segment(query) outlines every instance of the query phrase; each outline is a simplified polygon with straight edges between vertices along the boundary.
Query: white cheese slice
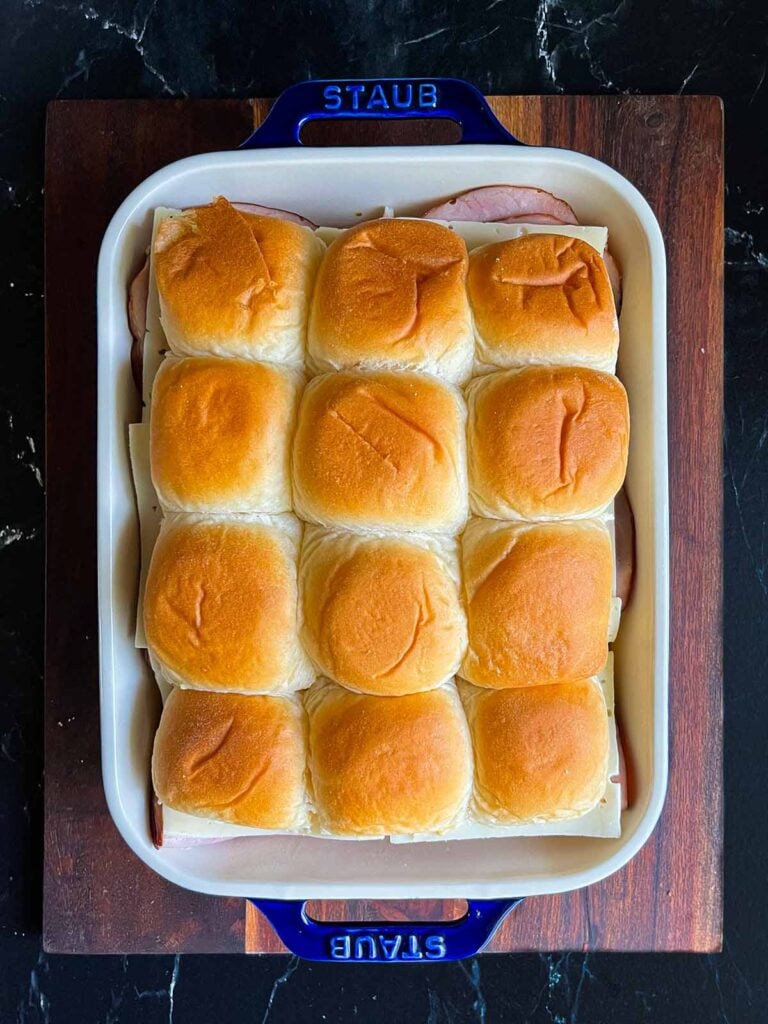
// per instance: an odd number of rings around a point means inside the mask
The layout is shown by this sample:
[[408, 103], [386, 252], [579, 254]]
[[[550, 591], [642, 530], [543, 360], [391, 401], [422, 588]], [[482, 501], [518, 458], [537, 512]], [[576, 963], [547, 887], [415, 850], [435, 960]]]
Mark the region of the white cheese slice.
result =
[[[243, 826], [191, 815], [163, 806], [163, 845], [175, 846], [192, 845], [201, 841], [218, 841], [237, 838], [253, 838], [274, 835], [299, 835], [312, 836], [309, 832], [269, 830]], [[346, 841], [384, 841], [382, 837], [350, 836], [322, 837]]]
[[620, 598], [614, 596], [611, 600], [611, 605], [609, 615], [609, 629], [608, 642], [613, 643], [616, 639], [619, 630], [622, 606]]
[[494, 242], [517, 238], [530, 234], [557, 234], [580, 239], [591, 245], [602, 255], [607, 243], [608, 232], [605, 227], [574, 225], [540, 225], [461, 222], [443, 222], [464, 239], [469, 250]]
[[180, 215], [181, 211], [162, 207], [155, 209], [150, 250], [150, 265], [146, 328], [143, 353], [142, 395], [143, 407], [143, 421], [148, 423], [150, 414], [151, 391], [155, 376], [164, 356], [168, 349], [167, 343], [160, 320], [160, 308], [158, 292], [155, 276], [153, 255], [155, 239], [159, 225], [167, 218]]

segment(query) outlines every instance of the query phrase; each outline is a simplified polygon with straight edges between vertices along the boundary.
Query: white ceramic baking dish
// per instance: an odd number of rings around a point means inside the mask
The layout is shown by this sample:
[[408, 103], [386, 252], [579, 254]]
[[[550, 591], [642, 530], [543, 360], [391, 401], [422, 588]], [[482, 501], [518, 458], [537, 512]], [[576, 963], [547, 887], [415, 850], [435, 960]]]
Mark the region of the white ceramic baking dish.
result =
[[[490, 900], [566, 891], [588, 885], [616, 871], [640, 849], [657, 822], [665, 795], [667, 766], [668, 555], [665, 270], [664, 246], [658, 224], [647, 202], [629, 182], [605, 164], [571, 151], [515, 145], [471, 87], [451, 79], [401, 84], [393, 98], [391, 81], [369, 83], [306, 83], [284, 93], [265, 126], [268, 148], [199, 155], [175, 163], [150, 176], [121, 204], [104, 237], [98, 268], [98, 591], [100, 630], [102, 758], [104, 788], [113, 820], [132, 850], [159, 874], [184, 887], [211, 894], [283, 900], [458, 897]], [[439, 199], [472, 187], [503, 182], [540, 186], [569, 201], [582, 223], [608, 226], [611, 249], [624, 271], [619, 373], [629, 392], [632, 426], [627, 485], [636, 520], [636, 570], [634, 592], [615, 645], [617, 702], [624, 741], [631, 753], [636, 788], [632, 805], [623, 815], [621, 838], [543, 837], [395, 845], [386, 841], [345, 843], [305, 837], [267, 836], [187, 849], [154, 849], [150, 834], [147, 802], [149, 761], [158, 708], [155, 684], [133, 640], [140, 543], [127, 440], [128, 425], [141, 417], [130, 368], [131, 341], [126, 315], [126, 288], [149, 240], [154, 207], [205, 204], [218, 194], [299, 212], [320, 224], [346, 225], [371, 215], [387, 204], [402, 214], [417, 214]], [[382, 115], [381, 95], [398, 117], [447, 115], [464, 125], [462, 145], [371, 148], [302, 148], [296, 142], [302, 122], [311, 117]], [[258, 134], [249, 144], [262, 146], [265, 136]], [[494, 138], [493, 145], [469, 141], [481, 138]], [[377, 99], [367, 111], [365, 96]]]

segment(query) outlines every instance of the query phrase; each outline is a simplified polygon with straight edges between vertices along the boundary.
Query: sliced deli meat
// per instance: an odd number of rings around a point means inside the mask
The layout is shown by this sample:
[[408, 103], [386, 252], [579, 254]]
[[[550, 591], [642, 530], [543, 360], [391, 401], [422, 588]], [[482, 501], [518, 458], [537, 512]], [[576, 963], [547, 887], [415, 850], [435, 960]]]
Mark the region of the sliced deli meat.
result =
[[634, 575], [635, 553], [635, 535], [633, 514], [626, 490], [622, 488], [617, 494], [614, 501], [614, 517], [616, 568], [616, 594], [622, 602], [622, 610], [626, 609], [631, 596]]
[[132, 378], [137, 391], [142, 394], [143, 379], [144, 340], [138, 341], [135, 338], [132, 342], [130, 355]]
[[256, 204], [233, 202], [231, 205], [236, 209], [249, 214], [275, 218], [294, 222], [310, 228], [314, 230], [317, 226], [311, 220], [293, 212], [284, 210], [277, 208], [273, 208]]
[[517, 215], [505, 218], [499, 223], [515, 223], [534, 224], [557, 225], [576, 224], [575, 219], [565, 220], [552, 214], [538, 213], [533, 213], [529, 214]]
[[[294, 212], [251, 203], [236, 202], [232, 201], [229, 205], [235, 209], [248, 214], [289, 221], [296, 223], [314, 230], [318, 227], [316, 224], [307, 218]], [[199, 209], [204, 208], [201, 206], [187, 208], [190, 209]], [[204, 206], [209, 206], [214, 204], [204, 204]]]
[[142, 267], [133, 279], [129, 287], [128, 302], [128, 316], [130, 332], [135, 341], [142, 342], [146, 331], [147, 306], [149, 287], [149, 260], [147, 256]]
[[150, 810], [150, 829], [153, 845], [157, 850], [163, 847], [163, 808], [152, 786], [150, 778], [150, 789], [151, 793]]
[[617, 312], [618, 314], [621, 308], [622, 294], [622, 283], [621, 274], [618, 265], [608, 249], [603, 252], [603, 257], [613, 293]]
[[473, 189], [427, 210], [423, 216], [428, 219], [436, 219], [450, 221], [504, 222], [511, 218], [531, 223], [531, 215], [546, 215], [558, 218], [558, 223], [573, 224], [579, 223], [568, 203], [541, 189], [526, 186], [496, 185]]
[[147, 257], [141, 269], [133, 279], [129, 287], [127, 312], [130, 332], [132, 337], [131, 358], [131, 366], [134, 383], [141, 394], [142, 387], [144, 338], [147, 324], [147, 306], [149, 287], [149, 258]]

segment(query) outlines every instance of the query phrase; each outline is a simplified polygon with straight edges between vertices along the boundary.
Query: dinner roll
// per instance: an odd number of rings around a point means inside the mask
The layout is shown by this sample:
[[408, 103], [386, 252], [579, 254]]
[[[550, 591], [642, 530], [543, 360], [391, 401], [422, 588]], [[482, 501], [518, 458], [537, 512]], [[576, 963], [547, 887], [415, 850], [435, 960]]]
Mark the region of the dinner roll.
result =
[[290, 449], [301, 378], [297, 371], [260, 363], [212, 358], [169, 358], [163, 361], [153, 384], [150, 430], [150, 457], [153, 482], [163, 509], [174, 511], [279, 513], [291, 510]]
[[174, 690], [167, 699], [155, 740], [152, 761], [152, 775], [155, 792], [162, 803], [177, 811], [263, 829], [302, 829], [306, 824], [306, 731], [304, 710], [296, 698], [221, 694], [187, 690]]
[[471, 253], [467, 285], [475, 323], [478, 359], [480, 363], [501, 368], [532, 363], [583, 365], [612, 372], [615, 368], [619, 339], [618, 323], [611, 286], [603, 259], [595, 248], [583, 240], [555, 234], [536, 233], [480, 247]]
[[449, 680], [457, 672], [466, 644], [466, 624], [459, 594], [459, 575], [456, 542], [451, 539], [410, 539], [395, 537], [367, 537], [331, 532], [319, 527], [306, 528], [299, 572], [303, 617], [302, 636], [305, 648], [321, 673], [352, 690], [368, 694], [401, 695], [431, 689]]
[[291, 515], [265, 519], [207, 519], [190, 515], [165, 519], [151, 558], [144, 598], [144, 624], [149, 651], [168, 682], [186, 687], [247, 693], [286, 693], [309, 685], [314, 675], [298, 641], [296, 561], [302, 527]]
[[613, 572], [612, 546], [607, 528], [597, 520], [530, 525], [475, 519], [470, 521], [461, 541], [468, 626], [468, 650], [461, 668], [461, 676], [477, 685], [494, 688], [525, 687], [578, 680], [599, 673], [607, 659]]
[[595, 514], [609, 504], [621, 486], [626, 472], [629, 432], [629, 415], [626, 391], [616, 376], [585, 368], [557, 367], [535, 367], [494, 373], [474, 379], [468, 389], [468, 463], [472, 512], [480, 515], [504, 519], [551, 519], [580, 517]]
[[355, 694], [325, 681], [315, 684], [304, 696], [309, 718], [311, 785], [319, 830], [337, 835], [377, 836], [447, 831], [463, 819], [472, 783], [472, 752], [465, 718], [454, 683], [427, 692], [397, 697], [385, 697]]
[[485, 824], [516, 824], [578, 817], [595, 807], [605, 793], [608, 781], [609, 734], [607, 706], [601, 686], [595, 679], [519, 689], [486, 690], [462, 684], [461, 693], [471, 732], [475, 761], [475, 774], [472, 816]]
[[286, 220], [250, 214], [235, 208], [222, 196], [209, 206], [196, 207], [167, 217], [158, 226], [154, 238], [152, 259], [159, 300], [163, 330], [172, 352], [183, 355], [213, 354], [271, 361], [302, 362], [311, 288], [324, 246], [312, 230]]
[[340, 372], [317, 377], [308, 384], [301, 401], [293, 453], [294, 507], [301, 518], [324, 525], [360, 529], [380, 529], [454, 533], [461, 529], [467, 514], [465, 408], [459, 392], [429, 377], [413, 373], [356, 374]]
[[468, 257], [463, 239], [442, 225], [427, 220], [389, 218], [360, 224], [343, 233], [330, 245], [321, 264], [312, 303], [308, 339], [308, 353], [312, 366], [320, 371], [363, 367], [423, 370], [457, 383], [465, 380], [471, 372], [474, 349], [473, 331], [465, 287]]

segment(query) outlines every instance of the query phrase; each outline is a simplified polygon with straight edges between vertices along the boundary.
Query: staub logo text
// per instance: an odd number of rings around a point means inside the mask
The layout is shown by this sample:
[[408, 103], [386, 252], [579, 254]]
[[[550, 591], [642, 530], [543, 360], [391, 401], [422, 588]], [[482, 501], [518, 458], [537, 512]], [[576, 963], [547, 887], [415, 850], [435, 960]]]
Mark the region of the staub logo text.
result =
[[326, 85], [323, 90], [324, 110], [331, 112], [337, 111], [368, 112], [385, 112], [395, 110], [434, 110], [439, 104], [439, 92], [437, 84], [427, 82], [400, 82], [392, 83], [350, 82], [349, 83]]
[[396, 961], [438, 960], [446, 956], [446, 945], [444, 936], [439, 934], [420, 936], [413, 934], [393, 934], [367, 933], [356, 935], [334, 935], [329, 940], [329, 951], [331, 959], [346, 961], [373, 961], [377, 960]]

